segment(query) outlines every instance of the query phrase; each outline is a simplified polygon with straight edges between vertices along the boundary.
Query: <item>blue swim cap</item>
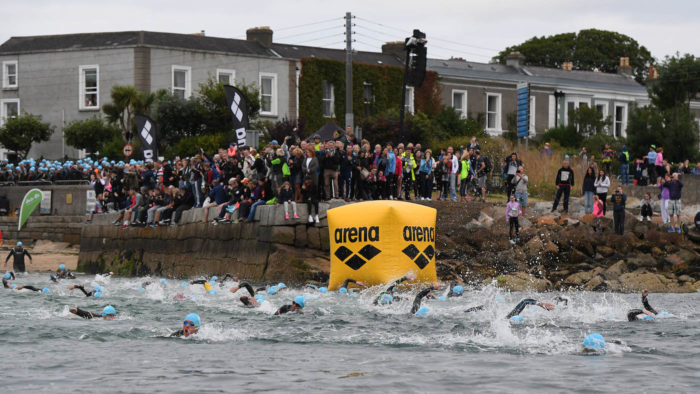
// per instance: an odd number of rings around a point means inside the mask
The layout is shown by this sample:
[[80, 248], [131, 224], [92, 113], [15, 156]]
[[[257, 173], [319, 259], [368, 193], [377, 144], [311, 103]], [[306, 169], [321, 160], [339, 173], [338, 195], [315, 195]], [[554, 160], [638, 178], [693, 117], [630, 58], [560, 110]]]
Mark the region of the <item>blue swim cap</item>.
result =
[[462, 286], [458, 285], [456, 286], [454, 286], [452, 290], [454, 294], [460, 295], [463, 294], [464, 290], [464, 288]]
[[439, 299], [438, 300], [442, 301], [446, 301], [446, 297], [445, 296], [441, 296], [437, 298]]
[[353, 293], [350, 293], [349, 296], [352, 297], [357, 297], [357, 294]]
[[304, 308], [305, 306], [305, 298], [302, 296], [296, 296], [294, 299], [294, 303], [298, 304], [301, 308]]
[[18, 241], [17, 244], [17, 246], [22, 246], [22, 242], [20, 241]]
[[268, 294], [274, 294], [278, 291], [278, 287], [277, 286], [273, 286], [268, 289]]
[[65, 270], [66, 268], [65, 264], [60, 264], [59, 267], [60, 270]]
[[98, 298], [102, 297], [101, 296], [101, 292], [99, 290], [98, 292], [94, 292], [93, 295], [93, 297]]
[[14, 289], [18, 286], [15, 284], [11, 284], [11, 288]]
[[286, 287], [287, 286], [283, 283], [281, 282], [277, 285], [279, 289], [282, 289]]
[[382, 294], [380, 298], [380, 304], [392, 304], [393, 300], [393, 296], [389, 294]]
[[103, 309], [102, 316], [103, 317], [110, 314], [116, 315], [116, 311], [114, 307], [110, 305], [108, 305]]
[[347, 288], [343, 287], [342, 287], [337, 291], [340, 293], [344, 294], [348, 293], [348, 292]]
[[3, 277], [3, 278], [7, 280], [11, 279], [11, 274], [8, 272], [4, 274]]
[[219, 278], [216, 276], [212, 276], [211, 280], [212, 282], [217, 280]]
[[188, 286], [190, 284], [186, 281], [183, 281], [181, 285], [184, 287]]
[[143, 287], [139, 287], [138, 290], [141, 291], [145, 290], [145, 288]]
[[185, 317], [184, 321], [189, 321], [195, 324], [196, 327], [200, 327], [201, 324], [199, 315], [195, 313], [190, 313]]
[[160, 281], [161, 284], [165, 285], [167, 284], [167, 280], [165, 278], [161, 278]]
[[265, 300], [265, 296], [261, 294], [258, 294], [254, 296], [254, 298], [258, 303], [259, 304], [263, 303]]
[[48, 288], [43, 288], [42, 293], [49, 294], [49, 292], [50, 292]]
[[99, 285], [98, 285], [94, 287], [94, 291], [97, 292], [101, 292], [103, 289], [103, 287]]
[[318, 289], [320, 291], [318, 292], [324, 293], [328, 293], [328, 288], [326, 287], [322, 287]]
[[593, 333], [586, 336], [583, 341], [583, 346], [588, 349], [595, 350], [601, 350], [605, 348], [605, 341], [602, 335], [598, 333]]
[[509, 320], [511, 324], [520, 324], [524, 322], [524, 318], [521, 316], [512, 316]]
[[426, 306], [422, 306], [416, 313], [417, 316], [425, 316], [428, 314], [429, 310]]
[[644, 314], [640, 320], [647, 321], [656, 321], [656, 319], [648, 315]]
[[217, 290], [213, 289], [212, 289], [208, 291], [208, 294], [214, 295], [218, 294]]

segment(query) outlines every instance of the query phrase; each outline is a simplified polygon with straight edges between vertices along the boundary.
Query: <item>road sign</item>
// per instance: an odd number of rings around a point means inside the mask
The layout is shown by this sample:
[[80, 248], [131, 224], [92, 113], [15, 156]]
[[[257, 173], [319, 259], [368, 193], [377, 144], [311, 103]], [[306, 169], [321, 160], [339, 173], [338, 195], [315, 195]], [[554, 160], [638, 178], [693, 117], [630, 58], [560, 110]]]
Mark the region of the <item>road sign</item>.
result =
[[528, 83], [517, 83], [517, 138], [527, 137], [529, 134], [529, 118], [530, 110], [529, 106], [530, 102], [529, 85]]
[[128, 158], [129, 157], [133, 154], [133, 146], [130, 144], [128, 143], [124, 145], [123, 150], [123, 155]]

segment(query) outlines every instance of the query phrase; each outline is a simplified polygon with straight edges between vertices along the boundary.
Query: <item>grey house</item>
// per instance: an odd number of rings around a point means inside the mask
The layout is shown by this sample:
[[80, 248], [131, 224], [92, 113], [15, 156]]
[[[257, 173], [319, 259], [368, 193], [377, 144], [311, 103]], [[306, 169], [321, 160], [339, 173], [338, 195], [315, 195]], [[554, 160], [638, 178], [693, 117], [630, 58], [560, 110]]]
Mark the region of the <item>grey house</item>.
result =
[[608, 132], [613, 135], [626, 137], [627, 119], [632, 104], [647, 105], [649, 100], [646, 88], [638, 83], [627, 73], [610, 74], [586, 71], [572, 71], [569, 66], [564, 69], [524, 66], [520, 55], [515, 54], [507, 58], [507, 65], [470, 62], [462, 60], [448, 60], [428, 59], [428, 69], [435, 71], [440, 75], [443, 104], [452, 106], [464, 116], [484, 114], [484, 127], [490, 134], [497, 135], [507, 130], [507, 116], [516, 111], [516, 85], [521, 82], [530, 83], [530, 134], [539, 133], [557, 125], [565, 125], [568, 120], [568, 112], [583, 105], [598, 109], [605, 117], [610, 116], [613, 122]]
[[[57, 128], [50, 141], [33, 146], [29, 156], [53, 159], [79, 156], [79, 152], [63, 143], [62, 126], [74, 120], [85, 119], [99, 114], [101, 106], [110, 101], [110, 92], [113, 85], [131, 85], [147, 93], [166, 88], [183, 97], [190, 97], [211, 75], [225, 82], [238, 81], [259, 86], [262, 102], [261, 115], [263, 119], [276, 120], [287, 116], [296, 117], [295, 64], [264, 47], [254, 40], [239, 40], [182, 34], [131, 31], [123, 32], [24, 37], [13, 37], [0, 46], [2, 88], [0, 92], [0, 122], [21, 112], [37, 113]], [[6, 157], [7, 152], [0, 150], [0, 158]]]

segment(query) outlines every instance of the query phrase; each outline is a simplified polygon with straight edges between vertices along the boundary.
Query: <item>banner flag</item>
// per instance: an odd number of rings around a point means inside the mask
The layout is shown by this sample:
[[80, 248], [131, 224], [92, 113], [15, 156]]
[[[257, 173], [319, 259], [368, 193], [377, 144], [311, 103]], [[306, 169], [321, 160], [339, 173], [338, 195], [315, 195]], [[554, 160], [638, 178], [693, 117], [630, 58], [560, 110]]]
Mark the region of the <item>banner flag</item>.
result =
[[20, 231], [22, 227], [33, 212], [40, 204], [42, 200], [42, 194], [41, 190], [35, 188], [28, 191], [25, 195], [22, 202], [20, 210], [20, 214], [18, 224], [18, 231]]
[[238, 147], [246, 144], [246, 129], [248, 128], [249, 120], [247, 103], [244, 95], [238, 88], [228, 85], [224, 85], [225, 95], [226, 93], [227, 104], [231, 110], [232, 115], [233, 129], [235, 130]]
[[152, 119], [145, 115], [136, 114], [135, 117], [136, 124], [141, 143], [141, 147], [144, 159], [147, 162], [153, 162], [157, 157], [157, 140], [156, 142], [157, 128], [155, 123]]

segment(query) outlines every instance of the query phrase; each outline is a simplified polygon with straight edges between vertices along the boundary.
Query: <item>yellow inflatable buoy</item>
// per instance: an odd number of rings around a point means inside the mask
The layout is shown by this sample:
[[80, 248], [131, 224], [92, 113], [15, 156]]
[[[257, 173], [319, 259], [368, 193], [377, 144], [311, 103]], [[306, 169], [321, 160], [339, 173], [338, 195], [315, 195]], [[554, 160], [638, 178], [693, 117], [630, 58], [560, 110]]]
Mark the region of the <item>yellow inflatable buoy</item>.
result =
[[347, 277], [371, 286], [390, 282], [410, 272], [415, 273], [418, 281], [433, 282], [437, 280], [435, 261], [436, 210], [422, 205], [396, 201], [371, 201], [341, 206], [328, 211], [328, 222], [331, 257], [329, 289], [336, 290]]
[[205, 289], [207, 293], [212, 289], [212, 286], [207, 282], [205, 282], [204, 285]]

